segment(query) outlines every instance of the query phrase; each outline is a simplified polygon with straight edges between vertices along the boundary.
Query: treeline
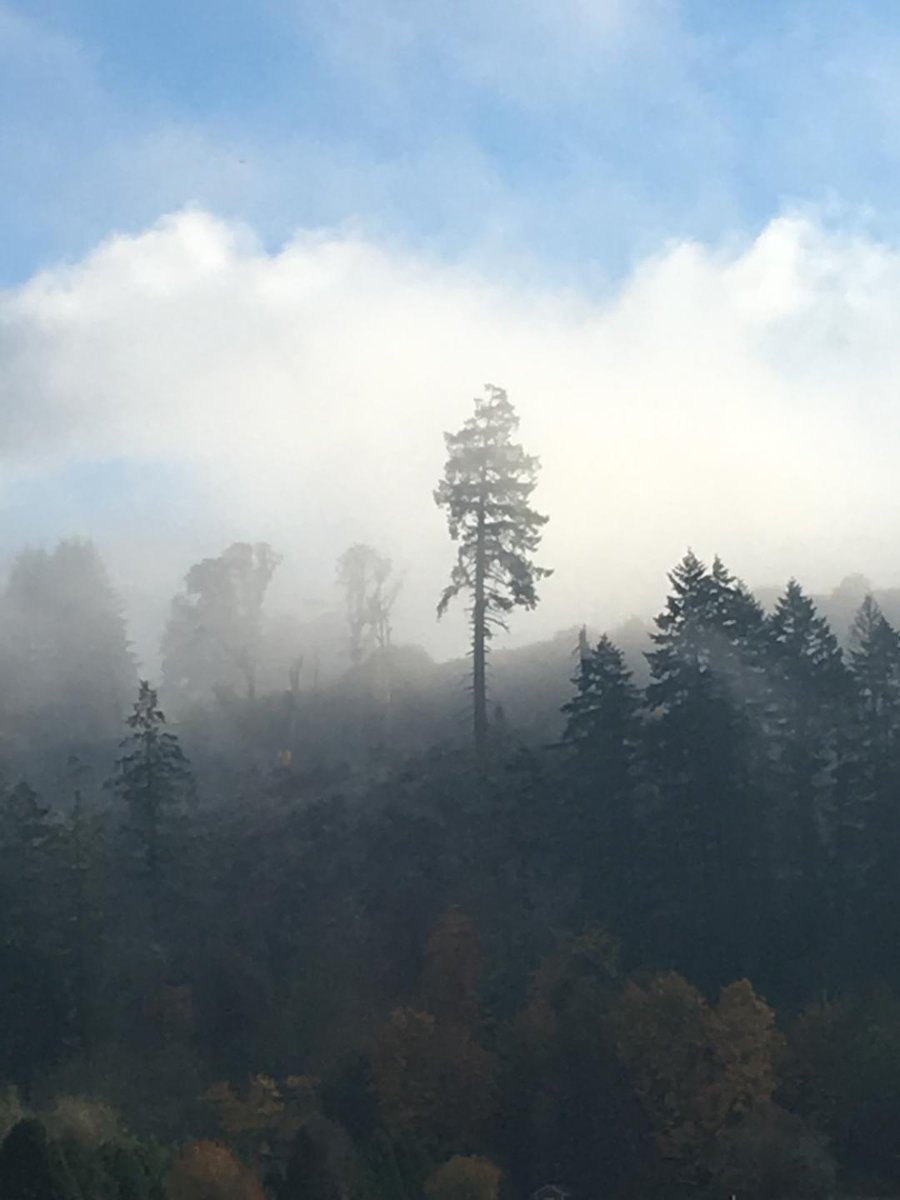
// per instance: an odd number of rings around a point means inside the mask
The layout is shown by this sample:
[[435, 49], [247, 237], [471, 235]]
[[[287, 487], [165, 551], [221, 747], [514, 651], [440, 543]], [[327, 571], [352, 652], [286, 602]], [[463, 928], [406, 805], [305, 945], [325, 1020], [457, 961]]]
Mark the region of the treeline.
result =
[[708, 569], [690, 553], [671, 574], [672, 590], [656, 623], [647, 687], [638, 689], [613, 642], [582, 643], [561, 739], [528, 746], [503, 721], [491, 721], [484, 755], [452, 745], [384, 766], [380, 774], [323, 785], [286, 760], [211, 792], [198, 787], [180, 739], [169, 729], [152, 688], [143, 683], [101, 790], [71, 761], [66, 787], [43, 801], [23, 782], [0, 793], [0, 1072], [39, 1117], [60, 1104], [106, 1105], [132, 1134], [74, 1133], [78, 1152], [36, 1116], [12, 1141], [76, 1177], [118, 1145], [131, 1146], [162, 1189], [176, 1167], [202, 1189], [206, 1171], [285, 1197], [327, 1188], [339, 1196], [414, 1196], [443, 1184], [530, 1193], [543, 1184], [627, 1192], [689, 1180], [765, 1196], [830, 1188], [836, 1168], [890, 1182], [896, 1177], [900, 1102], [900, 1003], [897, 999], [897, 755], [900, 751], [900, 639], [870, 598], [861, 606], [846, 655], [810, 599], [792, 582], [768, 615], [718, 560]]
[[121, 612], [95, 549], [81, 542], [21, 556], [0, 602], [0, 758], [0, 1026], [0, 1196], [5, 1200], [503, 1200], [510, 1196], [667, 1195], [682, 1189], [771, 1200], [847, 1189], [892, 1192], [900, 1182], [900, 806], [900, 637], [870, 595], [862, 599], [846, 649], [796, 581], [766, 608], [717, 559], [708, 567], [691, 552], [677, 565], [640, 674], [610, 637], [579, 639], [571, 688], [553, 657], [544, 668], [546, 695], [560, 694], [558, 718], [519, 728], [492, 704], [488, 652], [492, 632], [518, 607], [533, 608], [545, 569], [533, 564], [545, 519], [530, 506], [539, 464], [512, 441], [517, 419], [502, 389], [491, 388], [458, 434], [447, 436], [448, 462], [436, 494], [458, 553], [440, 608], [465, 593], [472, 637], [472, 714], [465, 724], [448, 720], [466, 696], [458, 684], [441, 695], [419, 658], [394, 644], [392, 612], [398, 586], [389, 562], [369, 546], [351, 546], [337, 564], [346, 613], [273, 623], [263, 605], [279, 557], [264, 543], [238, 543], [191, 568], [164, 629], [161, 691], [138, 679]]

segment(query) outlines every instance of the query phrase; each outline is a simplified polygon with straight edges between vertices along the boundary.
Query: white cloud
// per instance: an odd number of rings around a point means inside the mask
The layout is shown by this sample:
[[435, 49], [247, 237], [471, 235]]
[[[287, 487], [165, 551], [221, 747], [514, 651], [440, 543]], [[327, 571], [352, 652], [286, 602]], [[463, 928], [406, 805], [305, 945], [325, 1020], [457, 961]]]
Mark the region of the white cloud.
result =
[[[819, 587], [854, 569], [896, 583], [900, 520], [895, 503], [900, 371], [900, 250], [824, 231], [809, 219], [786, 217], [770, 223], [754, 241], [723, 250], [682, 243], [645, 262], [616, 294], [603, 300], [492, 281], [473, 268], [453, 267], [341, 234], [301, 233], [277, 254], [266, 254], [249, 230], [197, 210], [170, 216], [139, 236], [110, 238], [79, 264], [47, 271], [0, 296], [0, 445], [8, 471], [52, 480], [65, 465], [123, 459], [163, 464], [193, 498], [176, 528], [159, 528], [150, 503], [127, 544], [115, 517], [129, 497], [111, 495], [106, 526], [95, 530], [129, 571], [150, 553], [168, 588], [189, 553], [215, 553], [230, 535], [269, 538], [286, 556], [283, 592], [327, 593], [335, 554], [359, 537], [382, 545], [406, 568], [408, 581], [398, 631], [444, 650], [455, 649], [459, 623], [436, 633], [432, 610], [452, 553], [430, 495], [443, 463], [442, 431], [459, 426], [484, 382], [504, 384], [521, 412], [523, 442], [544, 459], [537, 504], [551, 515], [541, 559], [556, 570], [537, 615], [515, 618], [519, 636], [533, 636], [584, 618], [608, 621], [662, 603], [665, 571], [690, 543], [705, 556], [717, 551], [750, 582], [778, 581], [793, 572]], [[61, 503], [56, 522], [61, 535], [69, 532], [71, 515]]]

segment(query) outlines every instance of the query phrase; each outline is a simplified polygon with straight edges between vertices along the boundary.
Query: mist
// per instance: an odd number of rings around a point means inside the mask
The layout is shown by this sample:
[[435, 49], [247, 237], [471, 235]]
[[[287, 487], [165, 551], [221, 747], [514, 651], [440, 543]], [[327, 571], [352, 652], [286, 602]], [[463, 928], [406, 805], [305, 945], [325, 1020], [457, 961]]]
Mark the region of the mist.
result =
[[336, 230], [300, 231], [281, 248], [268, 252], [247, 226], [192, 208], [166, 217], [141, 234], [110, 236], [81, 261], [50, 267], [0, 297], [0, 391], [7, 559], [24, 541], [42, 544], [77, 534], [97, 540], [131, 614], [140, 657], [152, 668], [164, 610], [190, 564], [238, 540], [268, 540], [284, 557], [270, 596], [271, 611], [337, 603], [334, 560], [351, 542], [369, 542], [391, 557], [405, 581], [395, 616], [396, 635], [442, 658], [462, 652], [466, 632], [460, 615], [438, 624], [433, 611], [453, 553], [431, 495], [444, 459], [442, 432], [457, 427], [486, 382], [504, 385], [521, 414], [523, 442], [542, 459], [538, 506], [550, 515], [541, 560], [555, 569], [536, 612], [516, 616], [510, 638], [517, 645], [584, 621], [601, 628], [656, 609], [667, 571], [689, 545], [708, 557], [716, 552], [752, 584], [777, 584], [794, 574], [820, 592], [858, 571], [884, 586], [896, 583], [893, 446], [900, 422], [893, 396], [900, 358], [895, 336], [900, 258], [896, 247], [829, 230], [811, 216], [787, 215], [771, 221], [754, 236], [711, 246], [681, 241], [640, 263], [626, 278], [592, 294], [541, 287], [508, 265], [496, 273]]

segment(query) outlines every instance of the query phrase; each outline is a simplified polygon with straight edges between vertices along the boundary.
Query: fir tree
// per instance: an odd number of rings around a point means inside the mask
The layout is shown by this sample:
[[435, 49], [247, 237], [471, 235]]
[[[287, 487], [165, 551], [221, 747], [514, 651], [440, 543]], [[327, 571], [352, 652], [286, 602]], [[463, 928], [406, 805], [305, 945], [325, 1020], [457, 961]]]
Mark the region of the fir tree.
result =
[[8, 679], [13, 704], [29, 721], [64, 734], [62, 740], [71, 745], [89, 745], [115, 736], [135, 680], [135, 664], [128, 645], [124, 618], [101, 557], [90, 541], [62, 541], [51, 554], [42, 550], [25, 550], [14, 562], [2, 601], [2, 632], [7, 645]]
[[26, 782], [10, 788], [0, 788], [0, 979], [0, 1071], [8, 1078], [23, 1080], [59, 1051], [65, 1028], [65, 975], [61, 959], [63, 915], [59, 901], [58, 856], [58, 829], [49, 812]]
[[518, 426], [518, 417], [504, 390], [488, 384], [486, 397], [475, 400], [475, 413], [457, 434], [444, 434], [448, 455], [445, 473], [434, 494], [435, 502], [446, 511], [451, 538], [458, 543], [457, 559], [438, 606], [439, 617], [462, 590], [471, 593], [472, 601], [469, 611], [472, 635], [473, 677], [473, 721], [476, 752], [483, 759], [488, 729], [486, 663], [488, 643], [496, 627], [506, 629], [506, 619], [515, 606], [533, 609], [538, 601], [536, 583], [552, 572], [535, 565], [532, 558], [540, 543], [542, 528], [548, 520], [529, 505], [537, 480], [539, 461], [512, 440]]
[[579, 668], [574, 680], [576, 695], [563, 707], [566, 723], [562, 741], [575, 752], [570, 777], [572, 856], [581, 866], [583, 885], [591, 919], [606, 919], [622, 934], [626, 924], [634, 931], [638, 895], [638, 866], [639, 834], [637, 823], [639, 720], [640, 697], [621, 652], [605, 634], [592, 649], [583, 629], [579, 639]]
[[[854, 895], [858, 928], [852, 931], [856, 944], [869, 944], [874, 966], [880, 971], [893, 960], [893, 950], [900, 935], [900, 889], [896, 867], [900, 854], [900, 637], [871, 596], [865, 597], [851, 629], [850, 662], [856, 685], [856, 700], [851, 727], [851, 741], [855, 771], [853, 781], [857, 796], [854, 829], [856, 840], [850, 864], [855, 870]], [[857, 936], [867, 930], [870, 936]]]
[[660, 881], [661, 937], [698, 977], [720, 982], [746, 971], [762, 940], [757, 911], [761, 869], [758, 840], [751, 810], [753, 747], [752, 703], [759, 689], [759, 646], [764, 615], [744, 586], [716, 559], [710, 572], [691, 550], [669, 576], [672, 588], [652, 638], [656, 648], [648, 654], [652, 678], [647, 690], [647, 749], [659, 807], [657, 856]]
[[852, 700], [852, 681], [837, 641], [826, 620], [795, 580], [791, 580], [768, 621], [770, 698], [763, 725], [769, 757], [769, 799], [772, 822], [770, 837], [774, 852], [775, 894], [782, 917], [779, 934], [784, 965], [797, 971], [797, 986], [809, 987], [809, 972], [823, 969], [826, 946], [834, 941], [836, 922], [845, 903], [845, 881], [839, 877], [843, 864], [835, 859], [846, 849], [844, 834], [849, 824], [844, 719]]
[[133, 710], [127, 721], [130, 733], [121, 743], [122, 754], [118, 761], [110, 784], [125, 805], [127, 830], [131, 836], [134, 858], [148, 898], [152, 936], [157, 945], [161, 942], [161, 906], [166, 870], [171, 864], [174, 849], [171, 843], [172, 822], [194, 789], [190, 768], [176, 736], [165, 728], [165, 717], [157, 702], [157, 695], [146, 680], [142, 680]]

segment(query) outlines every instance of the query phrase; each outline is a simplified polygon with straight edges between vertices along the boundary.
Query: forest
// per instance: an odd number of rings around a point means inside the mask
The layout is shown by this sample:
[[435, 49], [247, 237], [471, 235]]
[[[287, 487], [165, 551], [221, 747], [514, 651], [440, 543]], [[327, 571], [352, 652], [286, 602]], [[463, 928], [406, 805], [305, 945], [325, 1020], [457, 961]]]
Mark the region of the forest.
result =
[[900, 655], [896, 597], [851, 578], [830, 597], [813, 597], [794, 579], [778, 594], [754, 594], [718, 559], [684, 553], [654, 621], [604, 633], [574, 628], [545, 646], [491, 652], [495, 632], [539, 601], [542, 514], [532, 507], [540, 463], [517, 443], [517, 415], [503, 389], [489, 388], [459, 432], [446, 435], [447, 466], [432, 498], [446, 515], [455, 561], [446, 589], [434, 588], [439, 612], [463, 599], [471, 633], [470, 660], [443, 665], [399, 639], [391, 616], [401, 582], [378, 549], [357, 543], [335, 557], [344, 610], [271, 617], [265, 599], [280, 557], [267, 543], [236, 543], [190, 567], [165, 623], [156, 681], [138, 670], [121, 604], [97, 548], [79, 539], [22, 551], [10, 568], [0, 600], [0, 1189], [2, 1200], [545, 1200], [606, 1196], [799, 1197], [896, 1194], [900, 1173]]

